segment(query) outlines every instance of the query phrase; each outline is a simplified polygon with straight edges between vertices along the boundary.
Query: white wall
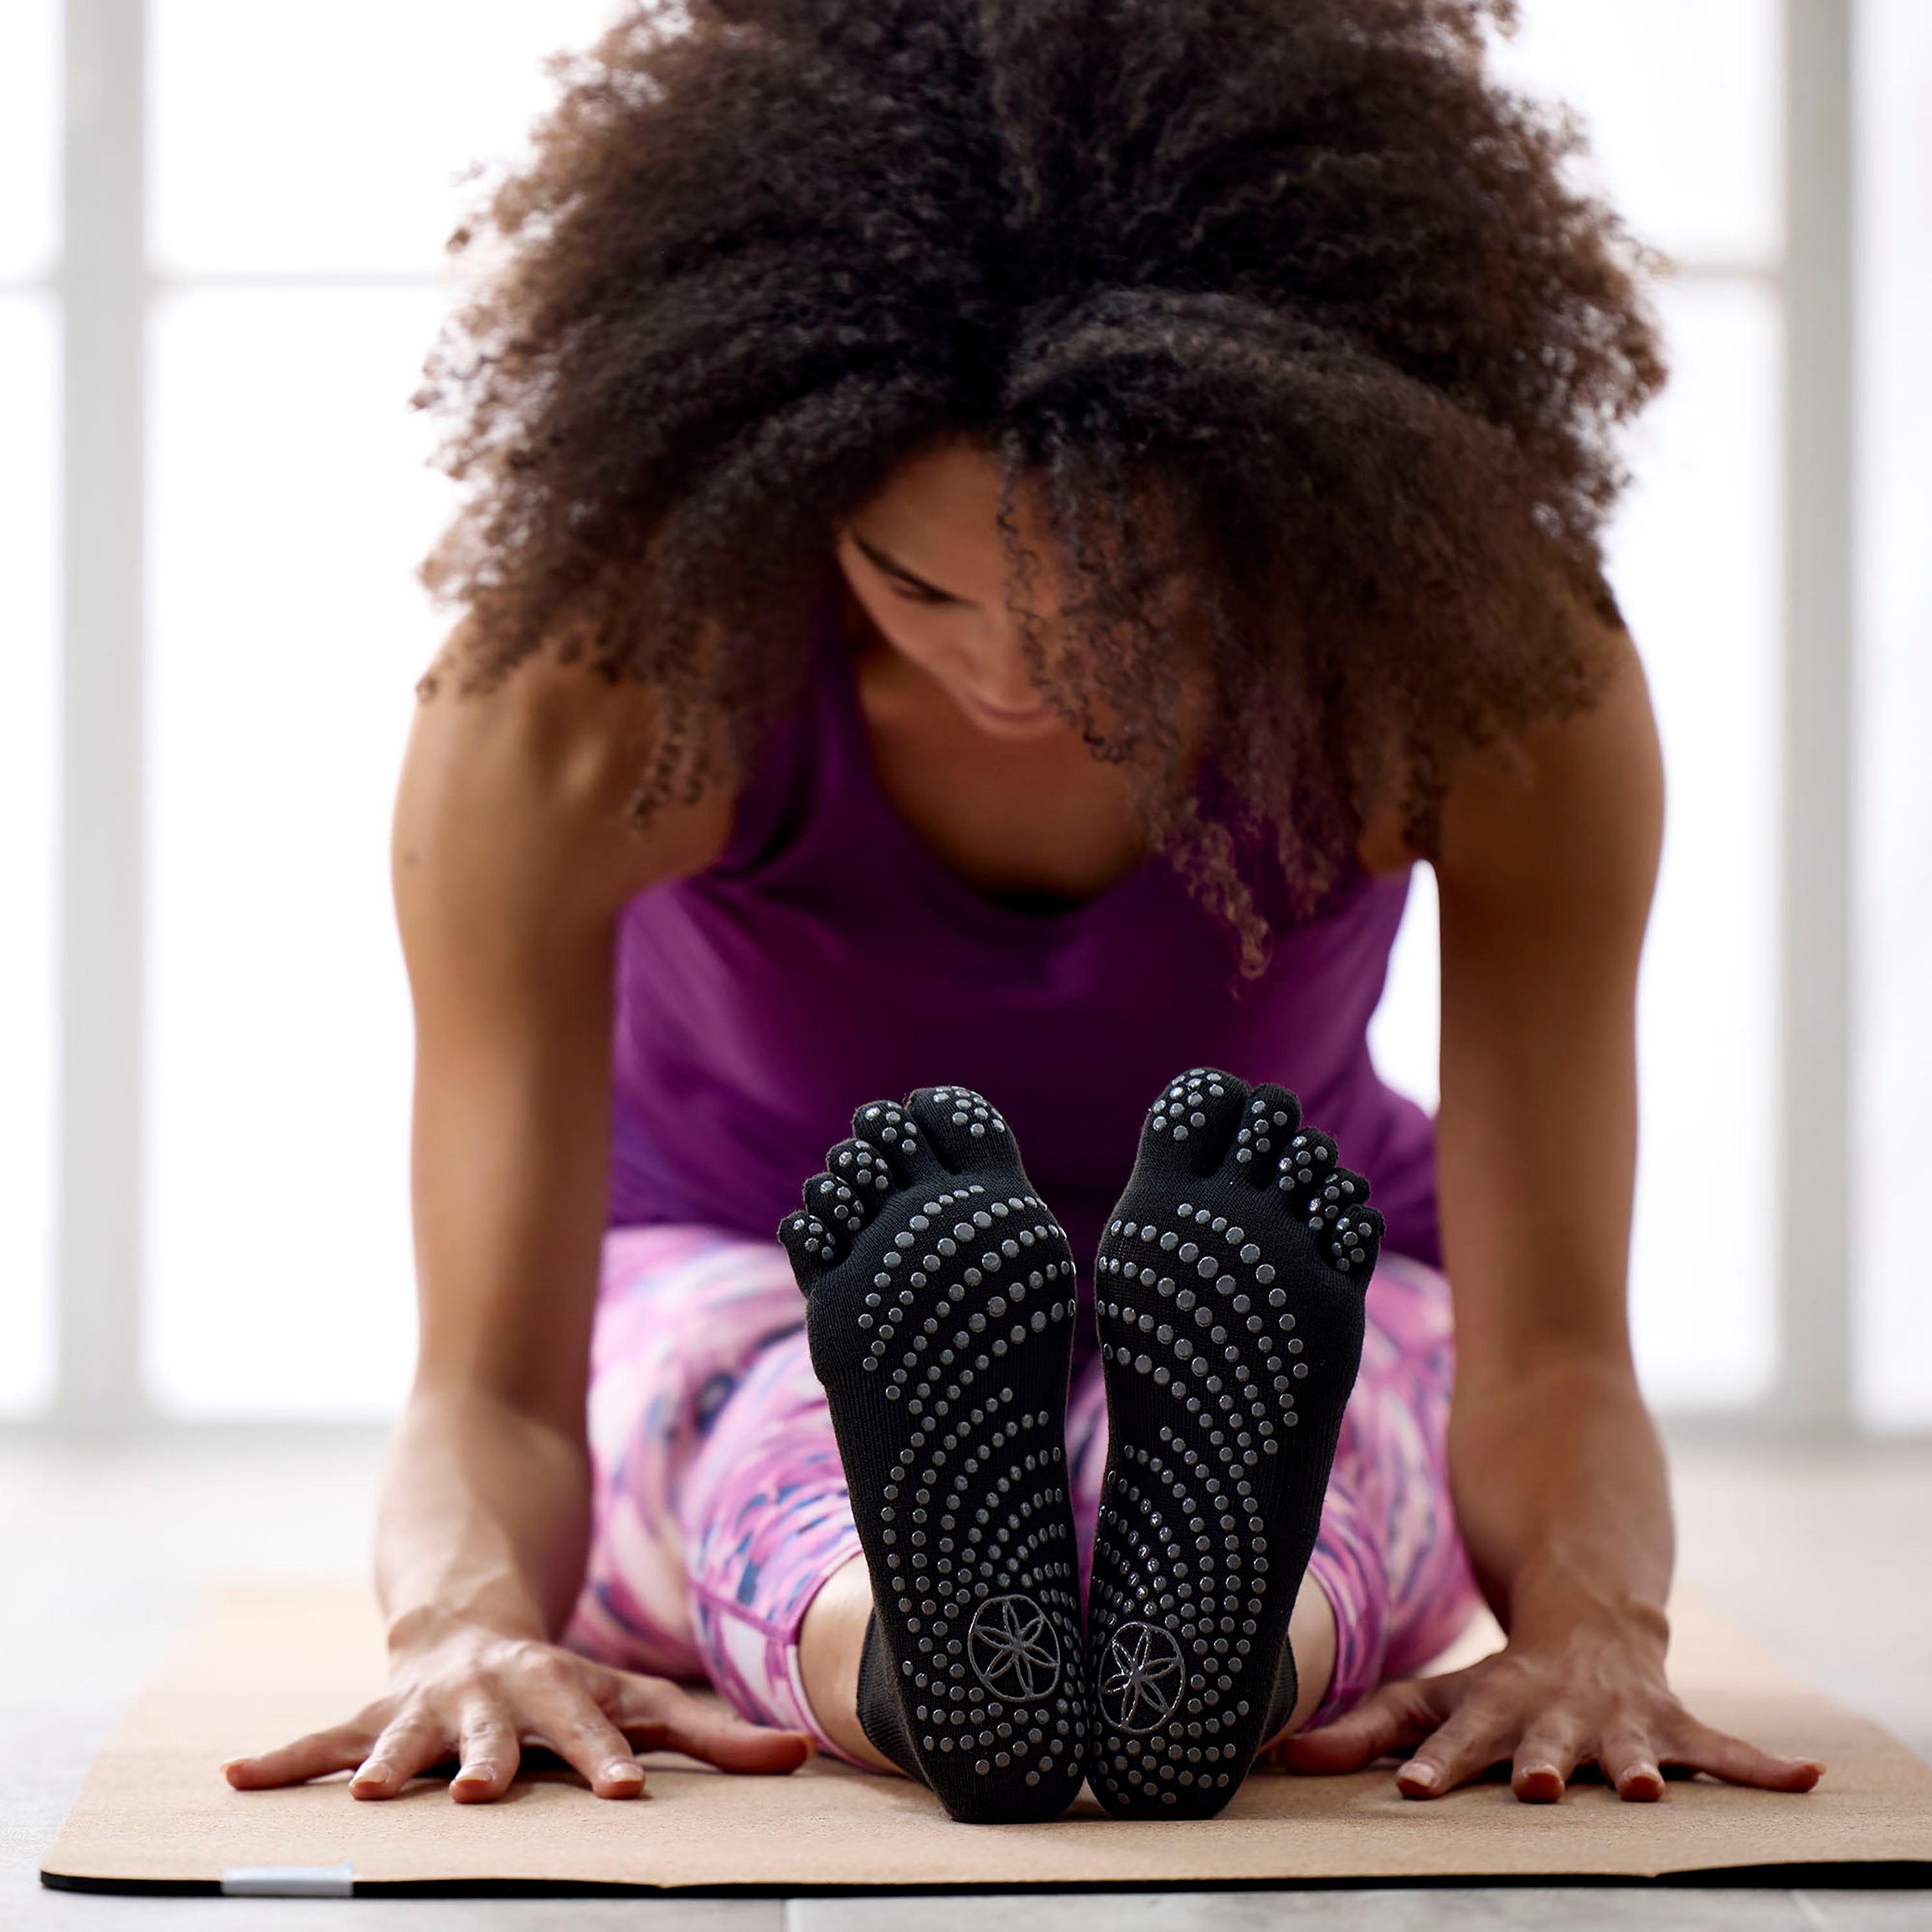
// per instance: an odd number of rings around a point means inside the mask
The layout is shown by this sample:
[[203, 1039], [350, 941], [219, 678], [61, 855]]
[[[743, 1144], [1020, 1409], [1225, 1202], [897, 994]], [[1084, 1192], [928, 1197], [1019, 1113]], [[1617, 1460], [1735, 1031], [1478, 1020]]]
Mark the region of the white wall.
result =
[[[446, 304], [435, 288], [442, 244], [470, 190], [456, 179], [468, 164], [513, 155], [550, 92], [540, 58], [594, 32], [603, 1], [340, 0], [326, 8], [263, 7], [254, 0], [152, 0], [149, 228], [156, 268], [168, 280], [151, 328], [148, 1048], [144, 1371], [158, 1408], [178, 1416], [379, 1414], [405, 1389], [416, 1337], [406, 1186], [411, 1023], [388, 889], [388, 819], [412, 692], [438, 632], [412, 572], [449, 504], [447, 484], [426, 467], [429, 427], [406, 406]], [[301, 86], [261, 86], [261, 74], [302, 76]]]
[[1932, 315], [1932, 126], [1925, 109], [1932, 72], [1932, 9], [1922, 0], [1860, 0], [1857, 39], [1859, 353], [1857, 584], [1859, 614], [1855, 720], [1855, 1190], [1856, 1378], [1862, 1414], [1882, 1428], [1932, 1425], [1932, 374], [1927, 317]]
[[[1640, 995], [1641, 1141], [1632, 1265], [1632, 1318], [1640, 1375], [1652, 1398], [1675, 1405], [1738, 1406], [1768, 1390], [1776, 1352], [1773, 1209], [1776, 899], [1779, 310], [1773, 281], [1780, 224], [1777, 177], [1777, 8], [1759, 0], [1533, 0], [1519, 38], [1501, 49], [1502, 68], [1529, 92], [1570, 101], [1588, 122], [1592, 157], [1582, 176], [1607, 193], [1642, 239], [1673, 254], [1689, 273], [1659, 291], [1672, 380], [1626, 446], [1635, 481], [1610, 536], [1610, 572], [1647, 668], [1664, 746], [1669, 793], [1665, 849]], [[1372, 1042], [1388, 1076], [1430, 1101], [1435, 1092], [1436, 978], [1432, 881], [1414, 896]]]
[[58, 52], [54, 0], [10, 0], [0, 10], [0, 1414], [32, 1412], [49, 1399], [53, 1371], [54, 1046], [58, 1026], [54, 852], [58, 784], [56, 645], [58, 347], [55, 312], [46, 290], [34, 284], [50, 271], [58, 244], [56, 193]]

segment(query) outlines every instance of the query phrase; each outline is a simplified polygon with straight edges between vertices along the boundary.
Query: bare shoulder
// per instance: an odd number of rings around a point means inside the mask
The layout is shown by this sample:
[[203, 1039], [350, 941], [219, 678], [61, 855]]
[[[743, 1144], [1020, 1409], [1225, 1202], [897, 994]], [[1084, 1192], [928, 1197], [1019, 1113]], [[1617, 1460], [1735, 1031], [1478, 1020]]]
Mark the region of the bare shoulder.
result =
[[658, 700], [651, 688], [547, 653], [533, 654], [489, 686], [468, 688], [460, 627], [439, 649], [421, 686], [398, 792], [394, 855], [399, 874], [435, 859], [489, 871], [505, 884], [606, 910], [652, 884], [701, 870], [722, 851], [730, 835], [735, 792], [722, 780], [694, 803], [668, 802], [640, 826], [627, 810], [656, 744]]
[[1592, 615], [1580, 620], [1598, 624], [1606, 668], [1594, 702], [1586, 710], [1536, 725], [1519, 740], [1489, 748], [1467, 760], [1456, 775], [1444, 807], [1439, 867], [1445, 888], [1472, 898], [1543, 904], [1546, 909], [1588, 901], [1600, 914], [1631, 910], [1640, 920], [1654, 884], [1663, 829], [1664, 793], [1660, 748], [1646, 678], [1636, 646], [1625, 631]]
[[[1542, 865], [1560, 868], [1612, 843], [1625, 845], [1638, 861], [1661, 830], [1662, 772], [1656, 724], [1640, 657], [1628, 632], [1589, 609], [1580, 609], [1576, 622], [1590, 626], [1606, 670], [1594, 702], [1588, 709], [1538, 724], [1518, 739], [1496, 743], [1466, 756], [1453, 773], [1443, 809], [1438, 868], [1468, 880], [1525, 874]], [[1371, 814], [1357, 844], [1360, 862], [1372, 874], [1400, 872], [1422, 856], [1406, 839], [1400, 805], [1388, 803]]]

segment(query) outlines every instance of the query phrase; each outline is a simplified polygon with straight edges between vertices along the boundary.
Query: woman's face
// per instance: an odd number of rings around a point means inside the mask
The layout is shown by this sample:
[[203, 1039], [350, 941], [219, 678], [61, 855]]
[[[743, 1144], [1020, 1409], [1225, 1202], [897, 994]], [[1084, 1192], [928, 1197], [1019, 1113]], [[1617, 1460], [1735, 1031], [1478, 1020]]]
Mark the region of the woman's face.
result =
[[[1000, 471], [989, 454], [964, 444], [950, 444], [902, 466], [883, 490], [839, 528], [836, 554], [854, 595], [885, 640], [932, 676], [979, 730], [1007, 740], [1040, 739], [1070, 729], [1035, 686], [1023, 657], [1018, 626], [1005, 606], [1006, 561], [995, 520]], [[1060, 606], [1047, 545], [1040, 541], [1024, 500], [1015, 508], [1022, 540], [1042, 559], [1034, 608], [1050, 653]]]

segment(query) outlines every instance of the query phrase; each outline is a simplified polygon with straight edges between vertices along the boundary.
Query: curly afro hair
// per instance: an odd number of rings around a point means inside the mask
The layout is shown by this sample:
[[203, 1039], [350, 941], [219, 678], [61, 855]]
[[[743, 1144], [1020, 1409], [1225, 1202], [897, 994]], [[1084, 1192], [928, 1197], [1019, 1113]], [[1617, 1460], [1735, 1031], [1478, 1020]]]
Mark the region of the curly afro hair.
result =
[[[1418, 849], [1432, 851], [1448, 777], [1461, 754], [1592, 702], [1618, 620], [1602, 572], [1601, 524], [1625, 480], [1613, 436], [1664, 380], [1644, 278], [1661, 263], [1571, 177], [1574, 121], [1502, 86], [1485, 69], [1486, 33], [1514, 26], [1508, 0], [697, 0], [637, 11], [554, 69], [562, 88], [527, 165], [496, 184], [450, 245], [481, 269], [430, 356], [417, 402], [444, 419], [440, 464], [461, 486], [459, 508], [422, 570], [438, 599], [458, 608], [465, 688], [484, 686], [539, 648], [657, 688], [656, 742], [640, 757], [634, 814], [747, 770], [771, 719], [806, 694], [806, 620], [829, 580], [836, 525], [934, 442], [964, 438], [998, 460], [1010, 604], [1034, 673], [1097, 754], [1125, 764], [1150, 836], [1237, 935], [1245, 970], [1260, 970], [1270, 932], [1319, 902], [1371, 814], [1395, 809]], [[1011, 506], [1024, 484], [1070, 584], [1048, 672]]]

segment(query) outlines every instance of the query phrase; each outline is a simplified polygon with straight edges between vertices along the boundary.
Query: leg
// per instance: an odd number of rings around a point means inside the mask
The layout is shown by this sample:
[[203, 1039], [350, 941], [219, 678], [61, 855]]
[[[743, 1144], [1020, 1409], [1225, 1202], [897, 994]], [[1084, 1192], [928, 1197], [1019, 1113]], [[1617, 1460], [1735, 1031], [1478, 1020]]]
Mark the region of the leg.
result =
[[898, 1774], [898, 1768], [867, 1738], [858, 1714], [858, 1688], [862, 1652], [874, 1607], [870, 1577], [862, 1553], [852, 1557], [831, 1576], [812, 1598], [802, 1622], [799, 1641], [800, 1670], [806, 1700], [818, 1732], [839, 1754], [870, 1769]]
[[866, 1741], [854, 1714], [857, 1674], [871, 1597], [826, 1398], [812, 1370], [802, 1330], [769, 1344], [727, 1402], [693, 1468], [680, 1504], [681, 1531], [688, 1557], [695, 1640], [710, 1682], [740, 1714], [756, 1721], [808, 1730], [832, 1754], [870, 1769], [894, 1768]]
[[614, 1228], [604, 1239], [586, 1418], [592, 1463], [592, 1533], [586, 1579], [564, 1640], [573, 1648], [619, 1668], [695, 1682], [704, 1678], [704, 1660], [694, 1628], [679, 1507], [692, 1470], [729, 1396], [772, 1336], [796, 1331], [803, 1310], [782, 1250], [705, 1226], [662, 1226]]
[[1447, 1481], [1446, 1430], [1454, 1362], [1448, 1282], [1438, 1271], [1405, 1256], [1384, 1254], [1369, 1288], [1362, 1364], [1345, 1417], [1310, 1574], [1335, 1605], [1336, 1654], [1333, 1682], [1304, 1724], [1326, 1724], [1352, 1708], [1381, 1682], [1412, 1674], [1454, 1642], [1481, 1604], [1456, 1525]]

